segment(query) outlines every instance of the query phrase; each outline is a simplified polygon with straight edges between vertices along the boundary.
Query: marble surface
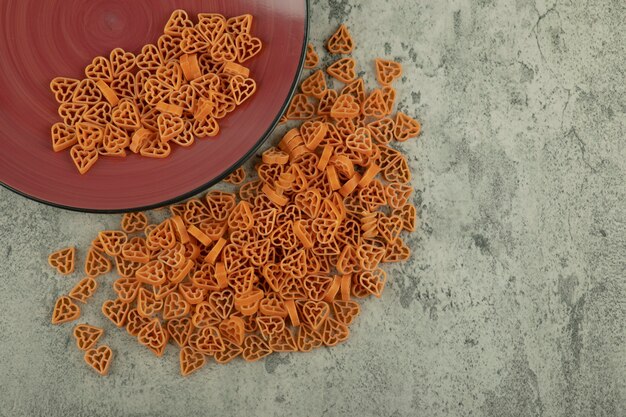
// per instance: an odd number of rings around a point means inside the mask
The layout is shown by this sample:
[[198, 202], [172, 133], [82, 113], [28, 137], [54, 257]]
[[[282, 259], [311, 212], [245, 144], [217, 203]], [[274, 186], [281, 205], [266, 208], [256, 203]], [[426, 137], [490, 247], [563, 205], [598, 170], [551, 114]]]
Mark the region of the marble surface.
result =
[[[421, 139], [404, 144], [414, 174], [415, 202], [421, 209], [422, 225], [409, 241], [414, 254], [410, 262], [388, 269], [390, 280], [382, 300], [368, 300], [347, 344], [306, 354], [280, 354], [258, 363], [211, 366], [187, 379], [179, 378], [174, 348], [159, 360], [103, 320], [95, 303], [85, 308], [86, 320], [107, 327], [106, 340], [117, 353], [109, 378], [100, 378], [84, 366], [67, 326], [50, 326], [49, 319], [54, 298], [69, 290], [77, 278], [58, 278], [45, 264], [48, 251], [69, 244], [86, 245], [99, 229], [116, 226], [120, 216], [83, 214], [50, 208], [0, 189], [0, 416], [92, 417], [107, 416], [354, 416], [626, 416], [626, 185], [626, 149], [625, 2], [617, 0], [560, 1], [550, 0], [427, 0], [313, 0], [310, 36], [318, 48], [340, 22], [347, 22], [358, 45], [355, 55], [362, 71], [371, 71], [370, 58], [383, 54], [403, 62], [405, 73], [398, 86], [399, 108], [424, 122]], [[110, 287], [96, 295], [99, 302], [112, 295]]]

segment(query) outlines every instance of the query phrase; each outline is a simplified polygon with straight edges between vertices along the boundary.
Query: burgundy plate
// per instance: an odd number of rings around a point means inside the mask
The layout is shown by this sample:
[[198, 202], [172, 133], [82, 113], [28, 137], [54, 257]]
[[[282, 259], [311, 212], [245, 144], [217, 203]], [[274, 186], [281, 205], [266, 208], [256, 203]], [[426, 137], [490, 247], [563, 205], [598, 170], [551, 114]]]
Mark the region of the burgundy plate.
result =
[[[117, 212], [157, 207], [186, 198], [220, 181], [255, 151], [272, 130], [286, 107], [295, 87], [303, 63], [307, 36], [308, 0], [188, 0], [166, 1], [142, 0], [2, 0], [0, 6], [0, 181], [4, 186], [35, 200], [64, 208], [95, 212]], [[96, 55], [105, 55], [116, 46], [136, 53], [145, 43], [155, 43], [172, 11], [177, 8], [185, 9], [192, 16], [200, 12], [218, 12], [228, 17], [246, 13], [253, 14], [253, 34], [263, 41], [263, 50], [248, 62], [258, 89], [253, 97], [220, 122], [220, 134], [214, 138], [198, 140], [190, 148], [175, 147], [168, 158], [161, 160], [131, 155], [125, 158], [101, 157], [88, 173], [80, 175], [73, 165], [68, 151], [52, 152], [50, 140], [50, 126], [60, 119], [57, 113], [58, 106], [49, 90], [50, 80], [58, 75], [84, 79], [83, 69]]]

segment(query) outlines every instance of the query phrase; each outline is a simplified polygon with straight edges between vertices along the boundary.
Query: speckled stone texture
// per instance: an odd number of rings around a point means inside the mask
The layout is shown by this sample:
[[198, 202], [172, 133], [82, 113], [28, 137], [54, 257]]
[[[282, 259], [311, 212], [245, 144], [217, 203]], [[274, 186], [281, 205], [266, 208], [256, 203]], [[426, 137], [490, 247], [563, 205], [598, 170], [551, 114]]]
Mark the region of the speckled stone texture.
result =
[[[84, 310], [88, 322], [106, 327], [106, 338], [116, 355], [109, 378], [100, 378], [85, 366], [71, 336], [71, 326], [50, 326], [52, 302], [80, 277], [58, 277], [45, 265], [48, 251], [70, 244], [87, 245], [99, 229], [116, 226], [120, 216], [82, 214], [53, 209], [0, 189], [0, 416], [92, 417], [135, 416], [414, 416], [581, 417], [626, 415], [626, 148], [625, 144], [626, 98], [626, 3], [620, 0], [558, 1], [313, 0], [310, 36], [318, 49], [340, 22], [347, 22], [358, 45], [355, 55], [361, 71], [372, 71], [371, 58], [385, 54], [403, 63], [405, 74], [398, 85], [400, 109], [423, 120], [423, 136], [401, 146], [409, 154], [416, 192], [413, 200], [421, 209], [422, 225], [409, 241], [414, 254], [410, 262], [389, 269], [389, 282], [382, 300], [368, 300], [347, 344], [306, 354], [280, 354], [258, 363], [213, 364], [188, 379], [179, 378], [176, 350], [172, 348], [159, 360], [104, 320], [97, 305], [113, 294], [108, 284]], [[110, 285], [113, 276], [99, 279]]]

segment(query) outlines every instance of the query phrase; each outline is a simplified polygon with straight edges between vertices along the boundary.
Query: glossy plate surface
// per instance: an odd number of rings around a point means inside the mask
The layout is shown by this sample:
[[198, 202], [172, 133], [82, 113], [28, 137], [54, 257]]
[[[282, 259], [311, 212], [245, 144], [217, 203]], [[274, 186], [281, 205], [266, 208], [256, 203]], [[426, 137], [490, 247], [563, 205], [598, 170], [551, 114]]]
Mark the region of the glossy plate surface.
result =
[[[307, 0], [190, 0], [168, 1], [140, 0], [2, 0], [0, 4], [0, 183], [23, 195], [41, 202], [71, 209], [100, 212], [118, 212], [156, 207], [189, 197], [222, 179], [255, 151], [276, 124], [294, 89], [303, 63], [307, 33]], [[263, 41], [263, 51], [246, 63], [258, 85], [255, 95], [221, 122], [218, 137], [199, 140], [189, 148], [174, 147], [170, 157], [160, 160], [131, 155], [124, 158], [101, 157], [88, 173], [80, 175], [73, 165], [68, 151], [53, 153], [50, 143], [50, 126], [59, 120], [58, 107], [49, 89], [50, 80], [57, 76], [84, 78], [83, 68], [97, 55], [107, 56], [111, 49], [118, 47], [137, 53], [145, 43], [155, 43], [172, 11], [177, 8], [185, 9], [192, 17], [201, 12], [217, 12], [227, 17], [248, 13], [254, 16], [252, 33]]]

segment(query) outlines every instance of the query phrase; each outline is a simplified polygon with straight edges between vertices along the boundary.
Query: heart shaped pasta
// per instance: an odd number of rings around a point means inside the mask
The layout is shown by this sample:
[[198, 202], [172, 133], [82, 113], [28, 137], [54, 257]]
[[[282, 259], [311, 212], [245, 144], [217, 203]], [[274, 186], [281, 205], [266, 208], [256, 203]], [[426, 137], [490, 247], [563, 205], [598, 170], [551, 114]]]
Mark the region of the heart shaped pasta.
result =
[[314, 47], [310, 42], [307, 46], [304, 68], [309, 69], [316, 67], [319, 62], [319, 57]]
[[[226, 117], [255, 93], [257, 85], [251, 77], [249, 68], [243, 64], [261, 51], [262, 42], [251, 34], [252, 16], [248, 14], [226, 18], [218, 14], [199, 13], [197, 25], [184, 10], [175, 10], [165, 25], [164, 33], [152, 44], [145, 44], [137, 54], [120, 48], [113, 48], [108, 57], [98, 56], [85, 68], [86, 78], [82, 80], [60, 77], [53, 79], [49, 86], [60, 106], [58, 111], [64, 123], [57, 123], [51, 128], [52, 147], [55, 152], [70, 148], [71, 159], [79, 172], [84, 175], [97, 161], [99, 157], [126, 157], [127, 150], [145, 157], [164, 158], [170, 155], [173, 146], [192, 147], [196, 138], [215, 137], [220, 131], [219, 119]], [[108, 129], [105, 135], [85, 138], [85, 128], [77, 133], [73, 127], [82, 122]], [[145, 131], [159, 131], [159, 137], [148, 135]]]
[[110, 61], [104, 57], [100, 56], [94, 58], [91, 64], [85, 68], [85, 75], [89, 78], [95, 80], [102, 80], [106, 82], [111, 82], [113, 78], [113, 74]]
[[71, 274], [74, 270], [75, 258], [75, 247], [69, 247], [57, 251], [52, 253], [48, 257], [48, 262], [51, 267], [56, 269], [60, 274], [65, 275]]
[[76, 340], [77, 347], [81, 350], [88, 350], [92, 348], [103, 334], [104, 330], [100, 328], [86, 324], [79, 324], [73, 329], [73, 334]]
[[351, 53], [354, 47], [354, 43], [350, 34], [346, 26], [341, 24], [335, 33], [328, 39], [327, 43], [327, 47], [330, 53], [337, 54], [347, 54]]
[[235, 75], [230, 79], [230, 83], [229, 85], [231, 94], [233, 97], [237, 105], [241, 104], [254, 94], [256, 90], [256, 83], [253, 79], [249, 78], [245, 78], [240, 75]]
[[99, 374], [103, 376], [107, 374], [113, 358], [113, 354], [111, 349], [109, 346], [103, 345], [101, 347], [95, 348], [90, 349], [85, 352], [84, 359], [87, 364]]
[[[170, 337], [179, 350], [180, 372], [186, 376], [199, 370], [212, 359], [223, 365], [240, 356], [251, 363], [275, 352], [304, 352], [345, 342], [361, 310], [361, 299], [382, 296], [387, 280], [394, 275], [388, 264], [406, 260], [412, 251], [405, 234], [419, 228], [419, 209], [412, 204], [411, 163], [394, 144], [418, 136], [422, 125], [402, 112], [391, 115], [396, 93], [390, 85], [402, 67], [376, 60], [380, 86], [366, 91], [364, 79], [355, 75], [357, 64], [353, 57], [342, 57], [326, 70], [332, 76], [348, 84], [339, 91], [326, 84], [323, 68], [313, 72], [301, 83], [301, 93], [293, 97], [285, 116], [293, 125], [281, 132], [281, 137], [261, 155], [253, 169], [236, 168], [224, 180], [226, 189], [209, 191], [206, 195], [170, 206], [153, 225], [144, 213], [126, 213], [118, 230], [101, 231], [86, 254], [85, 278], [58, 300], [52, 317], [55, 324], [77, 319], [81, 312], [73, 301], [88, 302], [114, 261], [119, 277], [111, 284], [118, 298], [103, 302], [102, 313], [118, 327], [122, 327], [157, 356], [163, 356]], [[233, 54], [229, 42], [238, 47], [242, 41], [251, 42], [252, 17], [243, 15], [233, 19], [214, 14], [201, 14], [195, 27], [186, 13], [173, 13], [158, 48], [148, 46], [136, 61], [141, 70], [132, 76], [141, 80], [141, 88], [130, 89], [111, 81], [113, 91], [121, 97], [102, 126], [105, 116], [99, 113], [106, 103], [87, 104], [88, 91], [94, 82], [106, 97], [103, 80], [72, 83], [59, 81], [58, 98], [65, 101], [65, 90], [80, 90], [81, 103], [62, 103], [68, 121], [55, 126], [57, 148], [70, 147], [104, 156], [128, 149], [142, 156], [157, 157], [167, 155], [174, 145], [188, 146], [198, 138], [218, 135], [222, 119], [250, 97], [257, 87], [237, 51]], [[101, 329], [79, 324], [74, 331], [79, 349], [87, 349], [86, 361], [98, 372], [106, 374], [113, 353], [102, 347], [96, 348]], [[328, 43], [330, 52], [345, 54], [355, 46], [346, 28], [342, 26]], [[73, 247], [52, 255], [50, 264], [63, 274], [73, 270]], [[111, 55], [111, 65], [123, 58], [123, 51]], [[124, 71], [114, 79], [131, 82]], [[185, 39], [200, 43], [192, 46], [183, 44]], [[179, 39], [182, 50], [175, 49]]]
[[57, 299], [55, 304], [52, 316], [52, 324], [60, 324], [75, 320], [80, 317], [80, 308], [67, 296], [62, 296]]
[[182, 376], [187, 376], [192, 373], [196, 371], [204, 366], [206, 362], [205, 356], [203, 353], [194, 351], [190, 346], [186, 346], [181, 349], [180, 354], [180, 370]]
[[97, 289], [98, 285], [96, 281], [91, 277], [85, 277], [75, 285], [69, 293], [69, 297], [83, 303], [86, 303], [88, 299], [92, 297]]

